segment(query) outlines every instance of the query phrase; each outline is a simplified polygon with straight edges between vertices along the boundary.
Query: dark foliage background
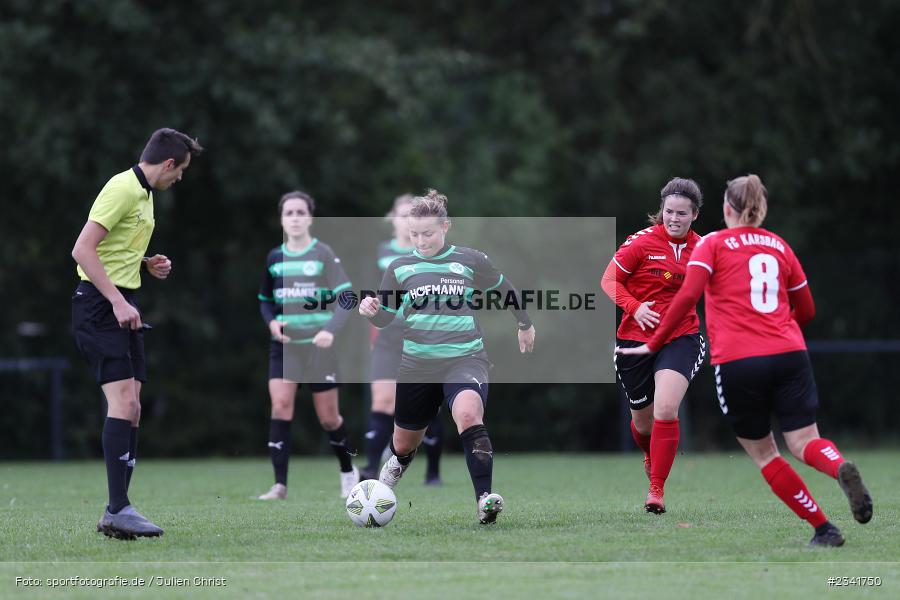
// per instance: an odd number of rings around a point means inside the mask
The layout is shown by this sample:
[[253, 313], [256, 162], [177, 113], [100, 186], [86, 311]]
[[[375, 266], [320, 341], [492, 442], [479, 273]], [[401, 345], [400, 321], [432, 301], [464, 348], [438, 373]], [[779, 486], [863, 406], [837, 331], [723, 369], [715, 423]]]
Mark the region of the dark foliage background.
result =
[[[709, 203], [695, 226], [702, 233], [720, 227], [720, 196], [727, 178], [753, 171], [770, 187], [770, 227], [789, 239], [807, 268], [820, 314], [806, 332], [811, 340], [899, 338], [894, 309], [899, 279], [897, 175], [900, 162], [899, 3], [889, 0], [850, 3], [833, 0], [563, 0], [559, 2], [286, 2], [221, 0], [201, 3], [7, 0], [0, 7], [0, 202], [0, 356], [66, 356], [71, 362], [64, 381], [67, 455], [97, 455], [102, 401], [69, 337], [69, 296], [76, 282], [70, 250], [96, 194], [109, 177], [133, 164], [151, 131], [165, 125], [196, 134], [208, 150], [171, 192], [156, 194], [157, 227], [151, 249], [172, 256], [176, 268], [169, 282], [146, 281], [140, 300], [155, 329], [148, 343], [151, 383], [145, 387], [142, 451], [152, 456], [262, 453], [268, 409], [265, 377], [267, 333], [259, 318], [255, 298], [258, 271], [267, 251], [281, 239], [273, 205], [284, 190], [303, 187], [319, 198], [322, 215], [381, 215], [398, 192], [436, 186], [450, 197], [454, 215], [616, 215], [621, 239], [641, 226], [666, 179], [677, 174], [698, 179]], [[492, 387], [488, 420], [497, 448], [598, 450], [618, 448], [620, 407], [614, 386], [506, 386]], [[896, 354], [814, 355], [823, 406], [822, 428], [864, 444], [896, 440], [899, 413], [890, 382]], [[47, 375], [2, 373], [0, 377], [0, 456], [46, 457]], [[689, 446], [703, 449], [729, 444], [707, 369], [688, 393]], [[300, 401], [297, 448], [318, 450], [322, 440], [309, 402]], [[345, 386], [343, 401], [352, 430], [360, 434], [366, 409], [360, 386]], [[20, 322], [44, 323], [46, 335], [20, 336]]]

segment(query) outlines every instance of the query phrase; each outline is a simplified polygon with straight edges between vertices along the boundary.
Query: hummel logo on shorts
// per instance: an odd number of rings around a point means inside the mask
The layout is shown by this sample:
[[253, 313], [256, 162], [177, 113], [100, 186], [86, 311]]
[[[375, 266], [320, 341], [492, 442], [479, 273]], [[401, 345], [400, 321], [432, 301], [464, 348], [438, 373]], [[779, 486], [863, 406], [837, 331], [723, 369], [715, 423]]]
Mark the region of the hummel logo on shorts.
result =
[[268, 442], [268, 447], [271, 448], [275, 448], [282, 451], [284, 442], [283, 441], [279, 441], [277, 442]]

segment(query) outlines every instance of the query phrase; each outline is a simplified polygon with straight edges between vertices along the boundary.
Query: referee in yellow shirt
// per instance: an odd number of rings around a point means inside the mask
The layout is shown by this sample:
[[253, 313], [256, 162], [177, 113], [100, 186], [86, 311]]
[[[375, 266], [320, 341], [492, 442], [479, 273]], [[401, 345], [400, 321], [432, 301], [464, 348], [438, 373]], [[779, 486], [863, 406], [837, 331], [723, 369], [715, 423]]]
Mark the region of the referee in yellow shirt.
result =
[[137, 165], [112, 177], [99, 193], [72, 251], [81, 281], [72, 298], [72, 326], [76, 345], [87, 361], [107, 400], [107, 411], [102, 436], [108, 483], [109, 503], [96, 529], [108, 536], [130, 540], [137, 536], [160, 536], [164, 531], [135, 510], [128, 499], [127, 492], [135, 460], [140, 410], [140, 386], [147, 380], [143, 338], [144, 326], [134, 293], [141, 284], [141, 264], [154, 277], [165, 280], [171, 271], [171, 261], [164, 255], [145, 256], [154, 227], [153, 190], [165, 190], [180, 180], [190, 161], [204, 150], [196, 140], [176, 130], [167, 128], [154, 131]]

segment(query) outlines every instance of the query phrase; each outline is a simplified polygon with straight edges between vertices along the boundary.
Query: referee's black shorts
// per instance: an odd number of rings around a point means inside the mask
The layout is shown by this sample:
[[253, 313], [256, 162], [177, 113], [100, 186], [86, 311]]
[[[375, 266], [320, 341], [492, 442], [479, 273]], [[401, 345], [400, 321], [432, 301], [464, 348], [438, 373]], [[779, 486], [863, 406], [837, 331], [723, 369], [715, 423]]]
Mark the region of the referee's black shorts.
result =
[[[617, 377], [628, 400], [631, 409], [638, 410], [650, 405], [654, 400], [656, 372], [665, 369], [672, 370], [682, 374], [690, 383], [705, 359], [707, 346], [706, 342], [700, 332], [677, 337], [654, 354], [636, 356], [632, 355], [614, 355], [614, 364]], [[616, 339], [617, 347], [640, 347], [645, 342]]]
[[779, 354], [747, 358], [714, 365], [717, 392], [720, 408], [738, 437], [753, 440], [762, 439], [770, 434], [772, 414], [778, 419], [782, 432], [796, 430], [815, 423], [818, 404], [818, 396], [811, 363], [807, 352], [803, 350]]
[[[134, 330], [120, 327], [111, 304], [91, 282], [81, 281], [72, 297], [72, 330], [77, 348], [88, 363], [98, 384], [102, 385], [106, 383], [133, 378], [142, 382], [147, 381], [143, 330]], [[127, 302], [139, 310], [134, 298], [134, 290], [118, 288]]]

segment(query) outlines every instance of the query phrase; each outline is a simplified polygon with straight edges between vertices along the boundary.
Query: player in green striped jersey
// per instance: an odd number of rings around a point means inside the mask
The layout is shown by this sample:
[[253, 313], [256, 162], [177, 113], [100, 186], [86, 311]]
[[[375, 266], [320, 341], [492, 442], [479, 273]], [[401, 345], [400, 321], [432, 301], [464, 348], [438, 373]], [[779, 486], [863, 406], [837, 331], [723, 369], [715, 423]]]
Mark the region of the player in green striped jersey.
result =
[[337, 360], [332, 347], [335, 335], [343, 326], [350, 313], [334, 300], [338, 294], [351, 288], [351, 284], [332, 248], [309, 235], [315, 209], [314, 199], [306, 192], [294, 191], [283, 195], [279, 203], [279, 212], [286, 242], [269, 252], [259, 292], [260, 310], [271, 334], [269, 373], [269, 389], [272, 407], [268, 445], [275, 475], [275, 484], [260, 500], [286, 499], [288, 465], [291, 443], [290, 425], [293, 418], [296, 393], [300, 382], [306, 382], [311, 390], [316, 414], [340, 463], [341, 496], [346, 497], [359, 479], [358, 469], [352, 465], [344, 420], [339, 411]]
[[[368, 465], [361, 469], [361, 479], [376, 479], [381, 458], [389, 442], [393, 429], [397, 376], [401, 355], [403, 331], [403, 322], [396, 320], [389, 326], [380, 330], [373, 327], [370, 376], [372, 403], [368, 430], [365, 436], [365, 447]], [[392, 208], [386, 217], [393, 225], [394, 237], [378, 245], [377, 262], [382, 275], [394, 260], [411, 254], [414, 249], [408, 233], [408, 217], [413, 198], [409, 193], [396, 198]], [[443, 418], [439, 413], [428, 426], [423, 440], [427, 459], [425, 485], [441, 485], [439, 467], [443, 443]]]
[[[466, 301], [478, 294], [496, 290], [505, 297], [519, 296], [511, 284], [481, 251], [445, 244], [445, 238], [450, 227], [446, 197], [431, 189], [426, 196], [414, 198], [409, 219], [409, 233], [416, 250], [410, 255], [395, 260], [386, 271], [379, 292], [386, 304], [379, 297], [367, 297], [361, 301], [359, 311], [380, 328], [388, 326], [397, 318], [404, 319], [404, 333], [396, 396], [395, 425], [391, 445], [392, 455], [381, 471], [380, 481], [393, 488], [410, 464], [430, 422], [446, 400], [459, 432], [477, 501], [477, 517], [482, 524], [493, 523], [503, 508], [503, 498], [491, 490], [493, 451], [483, 419], [488, 389], [488, 362], [476, 316], [478, 304]], [[535, 340], [535, 331], [527, 312], [516, 305], [512, 309], [518, 321], [519, 352], [532, 352]]]

